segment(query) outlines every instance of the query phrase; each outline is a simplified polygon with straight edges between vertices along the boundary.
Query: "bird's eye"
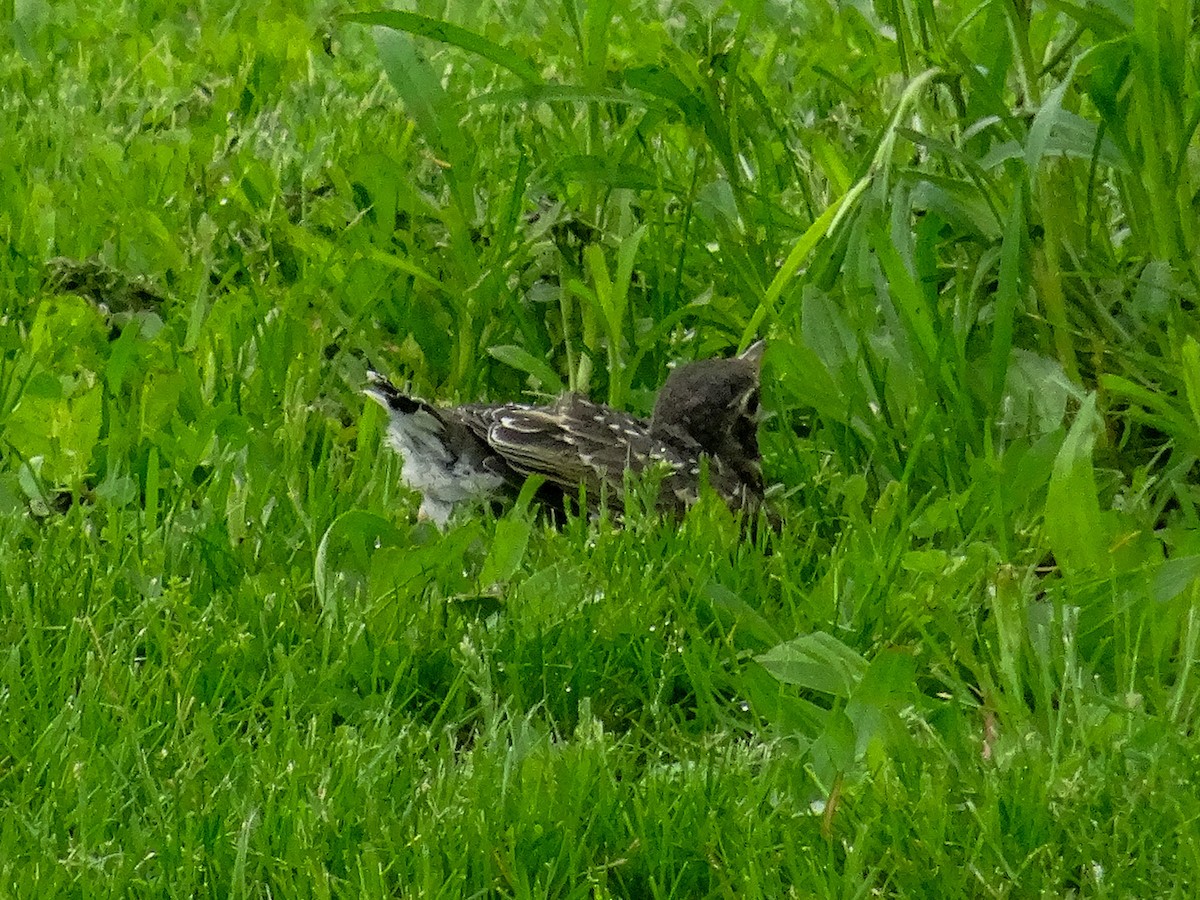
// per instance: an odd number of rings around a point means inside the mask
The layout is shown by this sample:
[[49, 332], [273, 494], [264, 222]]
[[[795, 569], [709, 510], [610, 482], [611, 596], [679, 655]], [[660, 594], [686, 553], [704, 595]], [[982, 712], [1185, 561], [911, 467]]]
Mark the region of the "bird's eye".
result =
[[740, 406], [740, 413], [750, 418], [755, 421], [759, 420], [761, 412], [760, 403], [760, 393], [758, 388], [754, 388], [743, 396]]

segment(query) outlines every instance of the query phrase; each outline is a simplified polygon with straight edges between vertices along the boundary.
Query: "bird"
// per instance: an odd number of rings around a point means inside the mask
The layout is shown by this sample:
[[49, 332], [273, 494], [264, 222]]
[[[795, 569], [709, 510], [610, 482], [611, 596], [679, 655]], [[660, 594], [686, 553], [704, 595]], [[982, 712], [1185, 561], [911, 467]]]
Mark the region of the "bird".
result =
[[648, 420], [595, 402], [575, 392], [565, 393], [549, 405], [513, 403], [437, 406], [399, 390], [385, 377], [372, 369], [363, 392], [387, 411], [386, 442], [402, 459], [401, 480], [423, 496], [418, 516], [444, 530], [457, 504], [501, 499], [515, 495], [529, 475], [544, 478], [540, 496], [559, 506], [583, 494], [590, 513], [605, 505], [617, 513], [624, 511], [625, 472], [655, 474], [659, 480], [656, 509], [679, 516], [698, 501], [703, 477], [730, 508], [752, 514], [761, 507], [764, 492], [757, 433], [760, 418], [760, 370], [765, 344], [760, 340], [735, 357], [696, 360], [674, 368], [660, 390]]

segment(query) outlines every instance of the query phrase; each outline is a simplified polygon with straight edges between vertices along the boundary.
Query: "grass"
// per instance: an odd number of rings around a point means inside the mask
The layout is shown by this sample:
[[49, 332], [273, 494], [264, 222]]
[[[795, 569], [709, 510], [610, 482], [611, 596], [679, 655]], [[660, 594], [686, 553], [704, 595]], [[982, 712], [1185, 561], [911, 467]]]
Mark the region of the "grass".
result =
[[[1196, 5], [1125, 2], [806, 4], [543, 3], [349, 10], [326, 2], [90, 4], [70, 1], [0, 5], [0, 12], [0, 634], [0, 896], [1194, 896], [1200, 869], [1198, 742], [1200, 372]], [[464, 512], [443, 535], [422, 524], [381, 439], [382, 414], [360, 396], [368, 361], [437, 400], [550, 396], [566, 386], [644, 414], [671, 361], [729, 352], [766, 335], [764, 467], [780, 491], [781, 529], [750, 536], [710, 497], [677, 527], [634, 509], [623, 526], [574, 518], [557, 530], [528, 507]]]

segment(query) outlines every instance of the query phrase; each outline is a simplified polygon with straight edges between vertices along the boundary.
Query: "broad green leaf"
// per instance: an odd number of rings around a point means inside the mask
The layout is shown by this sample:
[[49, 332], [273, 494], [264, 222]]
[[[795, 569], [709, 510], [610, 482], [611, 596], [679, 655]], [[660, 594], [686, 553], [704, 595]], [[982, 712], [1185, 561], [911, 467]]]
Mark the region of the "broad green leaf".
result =
[[362, 510], [350, 510], [337, 517], [327, 528], [318, 545], [313, 564], [314, 586], [322, 610], [327, 614], [335, 614], [337, 610], [337, 585], [343, 572], [356, 580], [366, 577], [369, 571], [370, 554], [376, 549], [388, 546], [397, 546], [403, 543], [403, 534], [391, 523], [378, 515]]
[[881, 709], [887, 708], [896, 709], [909, 703], [915, 688], [916, 660], [912, 652], [903, 649], [885, 648], [876, 654], [868, 665], [852, 695], [848, 710], [858, 706], [869, 706]]
[[497, 521], [491, 545], [479, 576], [479, 582], [484, 590], [507, 581], [515, 574], [524, 558], [533, 528], [534, 519], [529, 509], [544, 481], [544, 477], [535, 475], [527, 478], [513, 508], [502, 518]]
[[510, 515], [497, 521], [492, 543], [479, 576], [479, 582], [485, 589], [507, 581], [515, 574], [524, 558], [532, 530], [532, 519], [527, 514], [514, 516]]
[[841, 384], [840, 379], [857, 370], [860, 354], [856, 335], [842, 307], [827, 293], [812, 286], [806, 286], [802, 294], [801, 315], [801, 331], [805, 345], [822, 361], [827, 371], [839, 385], [843, 394], [859, 393], [858, 385]]
[[938, 357], [938, 343], [931, 311], [914, 278], [898, 251], [889, 233], [885, 221], [881, 220], [873, 231], [872, 244], [887, 280], [888, 289], [903, 322], [921, 350], [925, 369]]
[[815, 737], [822, 730], [829, 715], [829, 711], [806, 699], [796, 695], [796, 691], [782, 683], [765, 668], [750, 660], [736, 676], [735, 687], [750, 703], [755, 713], [781, 732], [794, 739]]
[[[428, 62], [420, 55], [407, 35], [388, 31], [376, 33], [380, 56], [390, 81], [399, 93], [410, 115], [416, 120], [427, 140], [431, 141], [445, 156], [456, 156], [451, 151], [463, 147], [463, 137], [458, 134], [458, 121], [450, 112], [452, 104], [442, 87], [440, 79]], [[451, 157], [446, 163], [452, 165], [457, 161]]]
[[883, 649], [872, 659], [846, 706], [845, 713], [854, 726], [856, 737], [855, 745], [858, 752], [864, 751], [873, 740], [880, 739], [886, 742], [889, 726], [896, 726], [898, 710], [909, 704], [915, 690], [916, 660], [912, 653], [897, 649]]
[[372, 261], [412, 276], [432, 288], [444, 293], [446, 288], [441, 282], [424, 269], [407, 258], [372, 247], [365, 253], [366, 257]]
[[1021, 266], [1026, 227], [1022, 190], [1015, 190], [1001, 247], [1000, 266], [996, 296], [991, 352], [991, 406], [994, 414], [998, 413], [1007, 382], [1007, 374], [1012, 348], [1013, 324], [1021, 288]]
[[781, 644], [756, 657], [757, 661], [783, 683], [794, 685], [848, 699], [854, 691], [867, 667], [865, 660], [854, 650], [828, 633], [815, 632]]
[[624, 82], [635, 89], [670, 102], [678, 107], [695, 124], [700, 124], [698, 110], [701, 101], [677, 74], [660, 65], [648, 65], [624, 70]]
[[1072, 404], [1081, 403], [1086, 395], [1085, 391], [1070, 381], [1058, 360], [1013, 347], [1005, 372], [1005, 388], [1001, 406], [995, 408], [1002, 417], [1000, 423], [1008, 435], [1043, 435], [1065, 426], [1068, 411]]
[[[92, 471], [92, 458], [100, 440], [103, 423], [103, 389], [99, 383], [88, 385], [82, 380], [73, 387], [74, 396], [62, 396], [63, 386], [60, 379], [35, 377], [28, 383], [36, 389], [24, 395], [6, 419], [4, 427], [4, 439], [12, 445], [24, 459], [42, 458], [40, 475], [49, 484], [59, 486], [77, 484]], [[56, 397], [51, 381], [59, 382]]]
[[563, 382], [545, 360], [538, 358], [522, 347], [514, 345], [500, 345], [487, 348], [490, 356], [506, 364], [533, 377], [544, 389], [560, 394], [566, 390]]
[[659, 189], [660, 185], [673, 192], [678, 192], [678, 186], [664, 185], [660, 174], [646, 168], [627, 164], [617, 165], [611, 160], [607, 160], [593, 155], [580, 154], [562, 158], [553, 164], [555, 169], [566, 179], [600, 185], [610, 188], [623, 188], [638, 191], [647, 191]]
[[1022, 682], [1021, 678], [1025, 628], [1024, 594], [1022, 590], [1018, 570], [1010, 565], [1003, 565], [995, 577], [994, 590], [990, 596], [993, 614], [995, 619], [999, 641], [1000, 666], [1002, 681], [1011, 701], [1016, 702], [1023, 700]]
[[1045, 525], [1048, 539], [1057, 560], [1065, 571], [1075, 574], [1102, 574], [1109, 569], [1108, 536], [1099, 503], [1092, 459], [1096, 431], [1100, 426], [1094, 394], [1090, 394], [1081, 407], [1055, 459], [1045, 508]]
[[936, 548], [932, 549], [907, 551], [902, 556], [901, 565], [905, 571], [933, 574], [945, 571], [950, 563], [950, 556], [946, 551]]
[[845, 422], [849, 420], [849, 410], [844, 396], [829, 373], [824, 362], [807, 346], [798, 346], [781, 340], [770, 343], [768, 371], [775, 374], [792, 402], [805, 407], [811, 407], [830, 421]]
[[725, 627], [734, 632], [734, 640], [738, 639], [741, 634], [746, 636], [737, 643], [744, 644], [746, 638], [760, 646], [779, 645], [780, 637], [776, 629], [756, 610], [731, 590], [717, 583], [709, 583], [704, 589], [701, 595], [710, 603], [716, 619]]
[[[478, 159], [470, 137], [462, 127], [458, 106], [442, 86], [441, 77], [414, 45], [412, 38], [402, 30], [391, 30], [385, 27], [376, 30], [376, 41], [382, 62], [389, 79], [400, 95], [408, 112], [417, 122], [426, 139], [440, 156], [444, 174], [454, 197], [455, 216], [449, 222], [455, 234], [455, 244], [465, 256], [470, 278], [474, 279], [474, 256], [468, 240], [464, 235], [464, 218], [473, 218], [475, 200], [473, 171]], [[403, 13], [385, 14], [380, 15], [410, 16]]]
[[1189, 405], [1196, 429], [1200, 431], [1200, 344], [1193, 336], [1188, 335], [1184, 341], [1181, 351], [1182, 373]]
[[839, 775], [849, 771], [853, 768], [857, 759], [857, 738], [855, 726], [845, 712], [839, 709], [833, 709], [827, 715], [824, 729], [813, 743], [810, 752], [814, 774], [819, 784], [826, 790], [830, 789]]
[[105, 370], [105, 377], [111, 391], [115, 396], [121, 393], [126, 378], [133, 370], [141, 328], [141, 320], [135, 317], [130, 320], [122, 330], [120, 335], [111, 345], [110, 353]]
[[1154, 579], [1153, 596], [1158, 602], [1167, 602], [1174, 599], [1184, 592], [1200, 575], [1200, 555], [1189, 555], [1167, 560], [1161, 565]]

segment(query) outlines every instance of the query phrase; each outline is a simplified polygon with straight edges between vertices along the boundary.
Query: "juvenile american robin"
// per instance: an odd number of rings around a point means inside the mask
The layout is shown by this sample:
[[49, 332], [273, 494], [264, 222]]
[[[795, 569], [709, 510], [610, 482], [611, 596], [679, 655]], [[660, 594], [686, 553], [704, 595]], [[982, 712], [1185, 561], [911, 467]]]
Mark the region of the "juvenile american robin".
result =
[[735, 358], [697, 360], [674, 369], [659, 392], [652, 415], [648, 420], [593, 402], [575, 392], [562, 395], [554, 404], [542, 406], [516, 403], [439, 407], [405, 394], [376, 372], [370, 373], [371, 383], [364, 392], [388, 411], [387, 442], [402, 458], [402, 480], [423, 496], [419, 514], [444, 528], [456, 503], [513, 497], [528, 475], [544, 476], [544, 487], [562, 497], [577, 497], [582, 485], [590, 510], [604, 503], [620, 512], [627, 470], [635, 474], [656, 470], [661, 474], [657, 503], [661, 511], [679, 514], [698, 500], [703, 469], [712, 488], [732, 508], [754, 513], [762, 504], [763, 488], [758, 441], [760, 364], [765, 344], [760, 340]]

